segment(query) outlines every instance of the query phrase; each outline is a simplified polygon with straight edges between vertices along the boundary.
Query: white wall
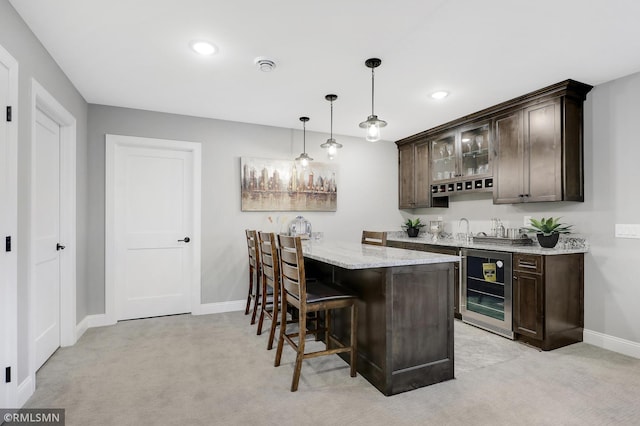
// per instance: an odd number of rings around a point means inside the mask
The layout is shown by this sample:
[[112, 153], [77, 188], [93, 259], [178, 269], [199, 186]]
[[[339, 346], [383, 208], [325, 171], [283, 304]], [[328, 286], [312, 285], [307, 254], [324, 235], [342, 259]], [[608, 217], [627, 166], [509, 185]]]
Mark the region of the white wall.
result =
[[[240, 212], [240, 157], [255, 157], [293, 159], [302, 152], [302, 127], [297, 117], [292, 117], [291, 123], [298, 129], [288, 129], [96, 105], [89, 105], [90, 230], [89, 263], [90, 274], [89, 307], [91, 314], [104, 313], [104, 146], [106, 133], [202, 142], [202, 303], [213, 303], [246, 299], [248, 281], [246, 245], [244, 230], [248, 228], [270, 231], [280, 231], [282, 225], [294, 218], [297, 212]], [[370, 143], [361, 138], [335, 136], [343, 146], [334, 162], [338, 163], [338, 207], [336, 212], [301, 212], [311, 222], [314, 231], [324, 232], [325, 238], [358, 241], [364, 228], [375, 230], [398, 229], [402, 219], [397, 208], [397, 148], [392, 142]], [[325, 154], [318, 146], [328, 138], [327, 134], [307, 132], [306, 139], [307, 152], [317, 161], [328, 161]]]

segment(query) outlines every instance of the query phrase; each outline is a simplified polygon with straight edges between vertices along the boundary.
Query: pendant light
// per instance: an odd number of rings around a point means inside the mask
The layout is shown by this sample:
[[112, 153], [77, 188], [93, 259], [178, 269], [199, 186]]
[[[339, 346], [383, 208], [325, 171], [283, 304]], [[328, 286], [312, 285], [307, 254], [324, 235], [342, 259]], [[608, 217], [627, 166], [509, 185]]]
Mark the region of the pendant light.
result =
[[365, 61], [365, 65], [369, 68], [371, 68], [372, 76], [372, 112], [366, 121], [360, 123], [359, 127], [366, 129], [366, 140], [372, 142], [378, 141], [380, 138], [380, 128], [385, 127], [387, 122], [378, 119], [374, 112], [374, 69], [381, 64], [381, 59], [375, 58], [370, 58]]
[[303, 122], [303, 151], [300, 156], [295, 159], [295, 161], [299, 162], [304, 169], [308, 166], [309, 162], [314, 160], [306, 152], [306, 122], [310, 120], [309, 117], [300, 117], [299, 120]]
[[321, 148], [327, 148], [328, 157], [331, 161], [337, 154], [337, 149], [342, 148], [343, 144], [337, 143], [333, 137], [332, 131], [333, 119], [333, 103], [337, 98], [338, 96], [334, 94], [329, 94], [325, 96], [326, 100], [330, 101], [331, 107], [331, 117], [330, 138], [326, 142], [320, 145]]

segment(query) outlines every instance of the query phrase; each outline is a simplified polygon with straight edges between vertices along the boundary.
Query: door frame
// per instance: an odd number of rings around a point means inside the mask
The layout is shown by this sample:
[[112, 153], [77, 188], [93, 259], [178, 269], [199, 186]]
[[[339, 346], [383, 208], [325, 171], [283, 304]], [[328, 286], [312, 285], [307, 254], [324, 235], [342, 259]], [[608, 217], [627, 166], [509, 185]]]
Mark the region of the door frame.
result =
[[77, 342], [76, 323], [76, 161], [76, 119], [36, 80], [32, 78], [31, 95], [31, 135], [30, 194], [29, 246], [28, 250], [29, 268], [28, 272], [29, 302], [30, 311], [29, 318], [29, 368], [33, 386], [35, 390], [35, 374], [38, 367], [35, 364], [35, 313], [33, 308], [35, 300], [35, 286], [33, 282], [35, 274], [35, 257], [33, 239], [35, 232], [35, 212], [34, 205], [36, 194], [35, 182], [36, 164], [35, 158], [37, 109], [42, 111], [60, 126], [60, 240], [66, 247], [60, 258], [60, 346], [71, 346]]
[[197, 315], [201, 310], [201, 169], [201, 143], [193, 142], [109, 134], [105, 134], [106, 147], [105, 166], [105, 315], [107, 324], [113, 324], [117, 323], [116, 308], [115, 273], [116, 246], [115, 235], [115, 189], [116, 151], [118, 147], [129, 147], [183, 151], [193, 153], [193, 204], [192, 208], [193, 214], [192, 220], [193, 226], [193, 253], [190, 309], [192, 314]]
[[6, 159], [7, 175], [7, 200], [1, 200], [7, 215], [7, 234], [1, 237], [12, 235], [12, 253], [3, 252], [1, 256], [6, 256], [3, 263], [6, 268], [3, 273], [5, 282], [4, 287], [5, 292], [0, 296], [0, 326], [3, 330], [0, 334], [4, 340], [2, 344], [3, 349], [0, 355], [0, 366], [3, 372], [6, 367], [11, 367], [11, 383], [0, 383], [4, 388], [0, 398], [0, 408], [9, 408], [17, 406], [18, 356], [18, 338], [17, 327], [18, 317], [17, 276], [18, 243], [17, 208], [17, 174], [18, 158], [17, 153], [18, 141], [18, 116], [19, 64], [8, 51], [0, 45], [0, 63], [8, 69], [9, 75], [8, 87], [9, 85], [8, 102], [12, 107], [12, 122], [7, 124]]

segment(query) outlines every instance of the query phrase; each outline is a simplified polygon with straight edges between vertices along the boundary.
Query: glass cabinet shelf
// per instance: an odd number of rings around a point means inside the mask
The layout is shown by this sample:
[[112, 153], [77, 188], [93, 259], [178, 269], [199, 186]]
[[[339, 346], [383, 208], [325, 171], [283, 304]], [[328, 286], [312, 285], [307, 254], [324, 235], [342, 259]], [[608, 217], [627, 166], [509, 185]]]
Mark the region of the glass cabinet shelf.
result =
[[[430, 141], [431, 175], [431, 181], [434, 185], [473, 178], [482, 178], [491, 176], [490, 159], [490, 141], [489, 122], [464, 126], [451, 133], [444, 134]], [[479, 189], [475, 184], [473, 189]]]

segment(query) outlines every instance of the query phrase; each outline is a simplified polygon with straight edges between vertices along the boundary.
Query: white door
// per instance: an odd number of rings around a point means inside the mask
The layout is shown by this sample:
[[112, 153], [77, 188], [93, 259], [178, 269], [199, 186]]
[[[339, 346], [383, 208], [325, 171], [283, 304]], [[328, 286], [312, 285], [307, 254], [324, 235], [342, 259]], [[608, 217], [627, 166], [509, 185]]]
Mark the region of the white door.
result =
[[116, 320], [122, 320], [191, 312], [191, 288], [194, 260], [194, 233], [193, 213], [194, 197], [193, 151], [153, 146], [153, 139], [149, 140], [150, 146], [135, 146], [142, 138], [132, 138], [135, 145], [119, 144], [115, 146], [114, 161], [114, 244], [115, 258], [114, 266], [116, 309]]
[[36, 370], [51, 356], [60, 345], [60, 258], [63, 247], [60, 240], [60, 126], [40, 110], [36, 110], [35, 143], [33, 155], [35, 162], [34, 203], [33, 208], [35, 222], [33, 228], [34, 275], [33, 279], [34, 291], [34, 311], [35, 361]]
[[[15, 407], [15, 401], [17, 374], [17, 259], [16, 253], [17, 227], [17, 121], [14, 116], [9, 123], [6, 116], [0, 116], [0, 374], [0, 409]], [[0, 45], [0, 105], [3, 109], [7, 106], [12, 106], [13, 111], [17, 109], [17, 77], [18, 65], [14, 58]], [[11, 380], [8, 384], [4, 379], [8, 368], [11, 373]], [[7, 248], [7, 238], [11, 238], [11, 247]]]

